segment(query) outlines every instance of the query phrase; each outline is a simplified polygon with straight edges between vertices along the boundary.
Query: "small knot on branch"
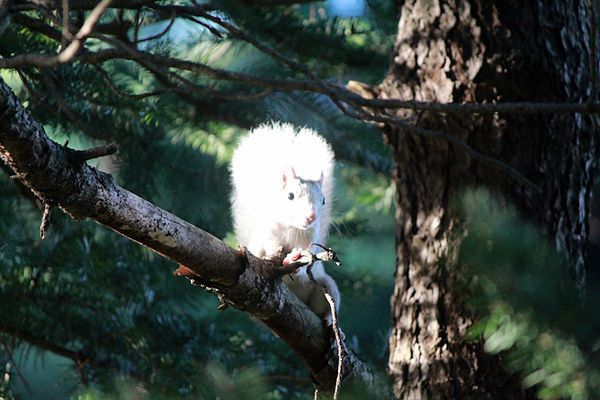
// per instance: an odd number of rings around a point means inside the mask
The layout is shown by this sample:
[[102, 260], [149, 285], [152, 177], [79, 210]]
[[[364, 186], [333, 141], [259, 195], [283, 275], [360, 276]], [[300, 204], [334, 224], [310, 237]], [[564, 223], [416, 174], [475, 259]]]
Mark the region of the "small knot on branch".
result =
[[43, 205], [44, 206], [41, 223], [40, 226], [40, 236], [42, 240], [45, 239], [49, 226], [50, 222], [52, 207], [52, 205], [48, 202], [44, 202]]
[[118, 146], [114, 143], [105, 146], [101, 146], [85, 150], [78, 150], [68, 149], [68, 156], [73, 162], [77, 163], [82, 164], [86, 161], [97, 158], [106, 156], [111, 155], [117, 152]]

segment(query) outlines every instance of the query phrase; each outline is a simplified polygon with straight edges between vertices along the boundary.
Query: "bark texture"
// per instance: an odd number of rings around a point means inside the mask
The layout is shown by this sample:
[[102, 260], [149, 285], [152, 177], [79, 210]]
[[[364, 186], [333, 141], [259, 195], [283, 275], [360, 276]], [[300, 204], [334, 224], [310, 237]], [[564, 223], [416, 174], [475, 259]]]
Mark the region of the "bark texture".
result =
[[[298, 355], [311, 373], [318, 387], [326, 393], [333, 390], [337, 374], [337, 360], [332, 351], [335, 346], [319, 318], [278, 279], [278, 268], [271, 263], [232, 249], [215, 237], [171, 214], [113, 183], [110, 176], [84, 164], [76, 153], [50, 140], [39, 123], [32, 119], [6, 84], [0, 78], [0, 160], [12, 170], [18, 180], [46, 204], [57, 206], [74, 218], [90, 218], [178, 263], [188, 266], [177, 270], [200, 284], [217, 292], [226, 303], [244, 311], [259, 319], [285, 341]], [[344, 365], [344, 376], [362, 382], [374, 397], [386, 396], [387, 389], [348, 348]]]
[[[396, 396], [410, 399], [473, 398], [520, 398], [525, 396], [517, 380], [501, 372], [498, 358], [484, 354], [481, 344], [467, 342], [464, 336], [473, 319], [463, 302], [459, 267], [452, 252], [458, 241], [458, 220], [449, 207], [452, 200], [466, 188], [483, 185], [516, 204], [525, 216], [537, 224], [571, 260], [572, 268], [565, 272], [571, 282], [581, 290], [585, 283], [585, 250], [590, 199], [598, 147], [595, 117], [578, 115], [451, 115], [399, 112], [398, 116], [414, 118], [418, 125], [456, 135], [484, 154], [503, 160], [541, 187], [541, 191], [517, 184], [501, 170], [482, 165], [442, 139], [425, 138], [388, 126], [384, 130], [393, 152], [395, 182], [397, 186], [397, 266], [392, 304], [392, 328], [389, 363]], [[522, 101], [586, 101], [590, 95], [589, 18], [588, 2], [539, 0], [530, 2], [461, 0], [408, 0], [399, 3], [400, 20], [390, 69], [384, 81], [373, 93], [379, 98], [447, 102]]]

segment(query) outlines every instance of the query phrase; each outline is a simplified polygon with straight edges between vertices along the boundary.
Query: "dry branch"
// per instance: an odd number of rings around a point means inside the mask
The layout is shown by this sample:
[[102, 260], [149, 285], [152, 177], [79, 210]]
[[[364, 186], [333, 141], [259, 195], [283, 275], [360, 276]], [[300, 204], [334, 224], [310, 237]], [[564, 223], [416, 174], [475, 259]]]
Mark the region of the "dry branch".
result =
[[[83, 163], [75, 163], [70, 160], [66, 149], [48, 138], [41, 125], [30, 116], [7, 85], [0, 79], [0, 158], [15, 173], [22, 177], [21, 181], [39, 197], [51, 201], [74, 218], [90, 218], [176, 262], [185, 265], [201, 278], [206, 285], [219, 290], [229, 303], [261, 320], [278, 335], [298, 354], [322, 390], [329, 391], [335, 386], [336, 360], [331, 357], [332, 343], [320, 319], [278, 279], [267, 278], [268, 272], [276, 267], [269, 262], [234, 250], [213, 236], [169, 213], [113, 183], [111, 177]], [[375, 396], [388, 396], [387, 390], [355, 355], [349, 350], [344, 363], [349, 375], [364, 383]]]

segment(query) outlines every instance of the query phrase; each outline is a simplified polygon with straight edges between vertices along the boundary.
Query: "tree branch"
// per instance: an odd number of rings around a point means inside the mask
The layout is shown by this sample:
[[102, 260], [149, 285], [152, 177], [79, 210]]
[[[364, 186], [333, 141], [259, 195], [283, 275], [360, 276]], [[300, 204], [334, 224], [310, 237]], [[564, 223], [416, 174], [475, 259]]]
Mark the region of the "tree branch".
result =
[[[23, 176], [22, 182], [41, 198], [48, 199], [74, 218], [90, 218], [176, 262], [187, 266], [207, 285], [223, 294], [229, 303], [261, 320], [287, 343], [298, 354], [322, 390], [331, 391], [335, 384], [337, 361], [332, 357], [332, 343], [320, 319], [279, 280], [266, 278], [276, 267], [269, 262], [232, 249], [218, 239], [113, 183], [111, 177], [84, 164], [71, 162], [67, 150], [49, 139], [40, 124], [32, 118], [6, 84], [0, 79], [0, 159], [16, 173]], [[366, 384], [374, 395], [388, 395], [387, 390], [358, 358], [350, 350], [345, 359], [345, 373]]]

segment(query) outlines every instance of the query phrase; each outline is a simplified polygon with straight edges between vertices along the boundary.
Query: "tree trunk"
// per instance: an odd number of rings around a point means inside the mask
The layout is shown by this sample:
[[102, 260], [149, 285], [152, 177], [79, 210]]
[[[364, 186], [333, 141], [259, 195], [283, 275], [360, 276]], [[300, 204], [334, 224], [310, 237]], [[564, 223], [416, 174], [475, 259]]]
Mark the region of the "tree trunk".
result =
[[[541, 188], [516, 183], [502, 168], [485, 166], [442, 138], [427, 138], [390, 126], [383, 127], [392, 149], [395, 165], [393, 178], [397, 186], [397, 266], [392, 304], [392, 328], [389, 363], [395, 394], [401, 398], [521, 398], [525, 396], [517, 379], [502, 372], [498, 357], [485, 354], [481, 344], [466, 341], [465, 333], [473, 321], [460, 290], [460, 269], [455, 263], [459, 229], [458, 220], [448, 204], [467, 187], [485, 186], [518, 207], [524, 216], [538, 225], [570, 259], [571, 265], [565, 273], [581, 291], [585, 283], [584, 262], [590, 199], [599, 145], [594, 134], [596, 117], [564, 114], [545, 116], [526, 114], [498, 115], [442, 114], [398, 112], [397, 116], [414, 118], [419, 126], [441, 131], [459, 137], [481, 153], [505, 161]], [[546, 0], [528, 2], [460, 0], [407, 0], [400, 3], [400, 21], [390, 69], [384, 81], [374, 92], [377, 97], [440, 102], [527, 101], [562, 101], [583, 102], [591, 96], [590, 47], [590, 13], [587, 2]]]

